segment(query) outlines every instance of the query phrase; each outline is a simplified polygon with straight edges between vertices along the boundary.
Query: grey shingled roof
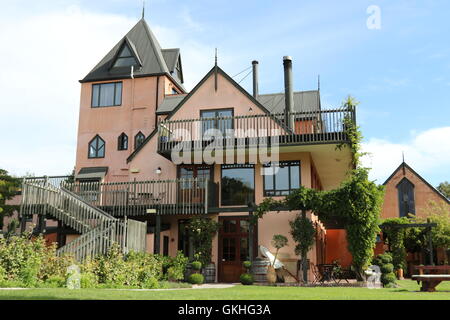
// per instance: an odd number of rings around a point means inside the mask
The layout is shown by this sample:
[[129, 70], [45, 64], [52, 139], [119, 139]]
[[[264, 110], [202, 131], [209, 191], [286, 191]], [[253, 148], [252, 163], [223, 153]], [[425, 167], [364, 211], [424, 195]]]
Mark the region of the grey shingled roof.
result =
[[174, 110], [175, 108], [186, 96], [185, 94], [180, 94], [178, 95], [166, 96], [163, 101], [159, 107], [157, 111], [157, 114], [167, 114]]
[[[320, 92], [316, 90], [312, 91], [306, 91], [294, 92], [294, 111], [302, 112], [305, 111], [317, 111], [321, 109], [320, 100]], [[272, 113], [284, 113], [285, 104], [284, 93], [280, 93], [278, 94], [269, 94], [259, 95], [258, 100], [266, 109]], [[184, 98], [187, 95], [175, 95], [173, 96], [166, 96], [157, 111], [158, 114], [166, 114], [172, 112], [176, 107]]]
[[[321, 106], [320, 101], [320, 92], [317, 90], [310, 91], [306, 91], [294, 92], [294, 111], [299, 112], [312, 111], [316, 111], [320, 110]], [[283, 113], [285, 106], [285, 97], [284, 93], [280, 93], [276, 94], [265, 94], [259, 95], [257, 100], [263, 105], [272, 113]]]
[[180, 49], [178, 48], [174, 48], [170, 49], [162, 49], [162, 53], [165, 60], [167, 66], [171, 74], [179, 83], [183, 83], [182, 74], [181, 75], [181, 80], [179, 77], [177, 73], [175, 72], [178, 61], [180, 60], [180, 65], [181, 67]]
[[[121, 68], [117, 70], [110, 69], [120, 49], [126, 40], [131, 44], [132, 48], [137, 54], [142, 64], [142, 68], [133, 71], [136, 77], [165, 74], [171, 75], [159, 43], [153, 33], [144, 19], [141, 19], [113, 48], [89, 73], [81, 82], [101, 81], [113, 79], [117, 79], [121, 77], [125, 78], [130, 76], [130, 70], [127, 68]], [[184, 89], [178, 79], [174, 77], [178, 85]]]

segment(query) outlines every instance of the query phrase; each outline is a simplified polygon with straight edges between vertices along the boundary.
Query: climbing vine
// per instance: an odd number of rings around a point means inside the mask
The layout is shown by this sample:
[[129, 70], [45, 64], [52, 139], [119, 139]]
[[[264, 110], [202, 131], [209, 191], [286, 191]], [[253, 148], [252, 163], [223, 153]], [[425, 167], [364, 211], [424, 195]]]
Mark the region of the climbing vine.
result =
[[[351, 167], [346, 179], [339, 188], [329, 191], [320, 191], [302, 187], [291, 194], [282, 201], [276, 201], [272, 199], [265, 199], [257, 209], [255, 214], [256, 218], [260, 218], [267, 212], [284, 206], [290, 210], [299, 210], [303, 213], [310, 210], [316, 213], [321, 220], [329, 218], [336, 218], [344, 223], [347, 234], [348, 248], [353, 257], [353, 267], [360, 281], [364, 279], [364, 270], [370, 265], [376, 241], [376, 236], [379, 231], [379, 219], [384, 193], [384, 187], [376, 184], [368, 178], [369, 168], [361, 168], [360, 159], [365, 153], [361, 152], [362, 135], [354, 120], [352, 112], [344, 120], [344, 129], [349, 142], [336, 146], [339, 150], [346, 146], [350, 147], [352, 156]], [[344, 105], [349, 111], [354, 111], [358, 102], [350, 96], [344, 101]]]
[[387, 237], [387, 244], [389, 245], [390, 251], [392, 255], [393, 263], [395, 270], [402, 269], [406, 269], [406, 258], [407, 254], [405, 246], [405, 241], [406, 235], [408, 230], [403, 228], [395, 227], [402, 224], [407, 224], [411, 222], [405, 217], [400, 218], [391, 218], [385, 219], [381, 225], [382, 229]]

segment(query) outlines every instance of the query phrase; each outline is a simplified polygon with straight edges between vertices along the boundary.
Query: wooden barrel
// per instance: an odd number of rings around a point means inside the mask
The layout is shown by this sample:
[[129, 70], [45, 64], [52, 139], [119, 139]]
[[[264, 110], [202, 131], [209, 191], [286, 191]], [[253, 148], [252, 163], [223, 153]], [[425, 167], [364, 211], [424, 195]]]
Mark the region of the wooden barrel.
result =
[[216, 271], [215, 264], [212, 263], [203, 268], [202, 273], [205, 279], [205, 283], [214, 283], [215, 281], [216, 275]]
[[257, 283], [262, 283], [267, 282], [267, 277], [266, 279], [267, 272], [267, 268], [270, 264], [269, 260], [267, 259], [256, 259], [256, 260], [252, 262], [252, 272], [254, 277], [254, 281]]

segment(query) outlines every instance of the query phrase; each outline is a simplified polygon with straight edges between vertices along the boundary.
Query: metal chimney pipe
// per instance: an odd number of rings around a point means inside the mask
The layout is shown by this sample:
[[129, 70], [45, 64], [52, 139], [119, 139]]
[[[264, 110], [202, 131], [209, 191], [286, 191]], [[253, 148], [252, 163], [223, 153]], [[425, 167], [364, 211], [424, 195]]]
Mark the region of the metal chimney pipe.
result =
[[256, 100], [258, 98], [259, 92], [259, 62], [255, 60], [256, 61], [252, 61], [253, 71], [253, 96]]
[[293, 81], [292, 66], [292, 58], [289, 56], [284, 56], [283, 59], [284, 70], [285, 92], [285, 123], [289, 128], [294, 129], [294, 118], [293, 114], [294, 108]]

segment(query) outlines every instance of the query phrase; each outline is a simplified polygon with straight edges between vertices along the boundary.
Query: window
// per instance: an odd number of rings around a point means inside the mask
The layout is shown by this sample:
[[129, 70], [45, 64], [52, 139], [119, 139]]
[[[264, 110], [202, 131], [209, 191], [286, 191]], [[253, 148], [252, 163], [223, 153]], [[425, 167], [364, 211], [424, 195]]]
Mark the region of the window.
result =
[[294, 190], [300, 188], [300, 161], [291, 161], [287, 162], [281, 162], [276, 164], [264, 165], [264, 196], [283, 196], [288, 195]]
[[135, 137], [135, 149], [139, 148], [141, 146], [145, 139], [145, 135], [141, 132], [139, 132]]
[[415, 214], [414, 188], [414, 186], [408, 179], [404, 178], [397, 186], [398, 191], [399, 207], [399, 213], [400, 217], [408, 217], [409, 214]]
[[104, 158], [105, 156], [105, 142], [98, 134], [89, 144], [88, 157], [91, 158]]
[[103, 107], [116, 106], [120, 106], [122, 103], [122, 82], [117, 82], [113, 83], [93, 84], [92, 87], [92, 108]]
[[113, 68], [129, 67], [134, 66], [138, 68], [139, 64], [136, 59], [129, 46], [125, 43], [122, 48], [113, 66]]
[[[201, 118], [206, 120], [202, 120], [202, 135], [204, 135], [207, 130], [212, 129], [217, 129], [221, 131], [224, 136], [229, 129], [233, 129], [233, 119], [230, 117], [233, 117], [233, 109], [218, 109], [220, 110], [215, 110], [201, 111]], [[227, 118], [229, 119], [222, 119]]]
[[247, 206], [249, 202], [254, 202], [254, 190], [255, 186], [254, 177], [254, 165], [222, 165], [221, 195], [221, 202], [223, 206], [238, 205], [243, 205]]
[[[197, 178], [199, 179], [198, 186], [200, 188], [205, 188], [205, 179], [212, 179], [212, 170], [210, 166], [181, 166], [179, 170], [179, 179], [192, 179]], [[182, 190], [192, 189], [192, 185], [187, 180], [180, 185]]]
[[128, 148], [128, 136], [124, 133], [123, 133], [119, 136], [118, 141], [118, 150], [120, 151], [129, 149]]

